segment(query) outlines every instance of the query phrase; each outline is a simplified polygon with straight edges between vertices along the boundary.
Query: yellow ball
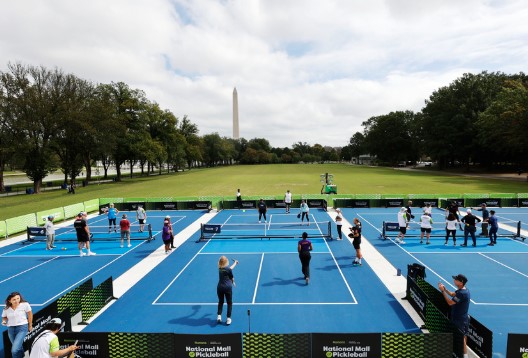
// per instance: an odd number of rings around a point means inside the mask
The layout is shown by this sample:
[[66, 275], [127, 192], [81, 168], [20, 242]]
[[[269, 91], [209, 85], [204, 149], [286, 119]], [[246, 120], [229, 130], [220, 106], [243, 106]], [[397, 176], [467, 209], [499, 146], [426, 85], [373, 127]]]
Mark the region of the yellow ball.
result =
[[242, 212], [245, 212], [247, 210], [243, 209]]

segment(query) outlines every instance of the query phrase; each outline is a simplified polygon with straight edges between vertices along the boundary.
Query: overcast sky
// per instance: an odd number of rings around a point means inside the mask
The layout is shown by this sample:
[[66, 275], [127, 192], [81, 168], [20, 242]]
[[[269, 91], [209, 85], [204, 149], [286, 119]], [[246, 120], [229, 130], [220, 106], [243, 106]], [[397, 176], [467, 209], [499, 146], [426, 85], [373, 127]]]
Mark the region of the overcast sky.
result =
[[524, 0], [142, 0], [21, 0], [11, 1], [3, 0], [0, 12], [0, 69], [5, 71], [9, 61], [55, 68], [95, 83], [125, 82], [131, 87], [143, 90], [149, 99], [181, 118], [185, 115], [198, 126], [201, 135], [217, 132], [222, 136], [232, 137], [232, 88], [237, 87], [239, 107], [240, 136], [247, 139], [266, 138], [274, 148], [288, 146], [298, 142], [344, 147], [355, 132], [362, 131], [361, 123], [371, 117], [399, 110], [419, 111], [433, 91], [449, 84], [464, 73], [478, 73], [482, 71], [513, 73], [526, 72], [528, 63], [528, 2]]

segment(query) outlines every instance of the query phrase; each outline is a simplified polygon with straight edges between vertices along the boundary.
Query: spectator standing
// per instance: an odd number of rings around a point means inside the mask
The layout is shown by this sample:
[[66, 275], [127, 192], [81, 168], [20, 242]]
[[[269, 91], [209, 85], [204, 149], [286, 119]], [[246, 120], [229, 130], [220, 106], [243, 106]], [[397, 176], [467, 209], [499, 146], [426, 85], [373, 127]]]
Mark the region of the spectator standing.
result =
[[438, 283], [438, 287], [442, 293], [447, 303], [451, 308], [451, 322], [464, 334], [463, 347], [464, 358], [468, 358], [467, 349], [467, 337], [469, 333], [469, 317], [468, 313], [470, 301], [470, 292], [465, 286], [468, 280], [462, 273], [452, 277], [457, 290], [451, 293], [442, 283]]
[[5, 306], [2, 312], [2, 325], [7, 326], [9, 339], [12, 345], [11, 354], [13, 358], [23, 358], [25, 354], [24, 352], [23, 343], [27, 333], [32, 330], [33, 318], [32, 310], [29, 304], [22, 296], [19, 292], [12, 292], [7, 297], [5, 301]]
[[164, 224], [162, 231], [162, 239], [164, 243], [165, 247], [165, 253], [168, 254], [171, 252], [171, 237], [173, 237], [172, 232], [172, 227], [169, 220], [165, 217]]
[[493, 246], [497, 244], [497, 232], [499, 227], [498, 224], [498, 220], [496, 216], [495, 217], [495, 212], [494, 210], [490, 210], [489, 223], [490, 227], [489, 232], [490, 241], [489, 246]]
[[290, 209], [292, 202], [292, 193], [289, 191], [291, 190], [287, 190], [284, 197], [284, 201], [285, 205], [286, 213], [290, 213]]
[[354, 218], [354, 226], [350, 228], [351, 232], [348, 236], [353, 239], [353, 245], [356, 251], [356, 257], [353, 263], [353, 266], [362, 265], [362, 255], [360, 246], [361, 244], [361, 237], [362, 225], [359, 219], [358, 218]]
[[413, 220], [415, 217], [412, 213], [412, 206], [413, 202], [410, 200], [409, 200], [406, 207], [405, 206], [406, 210], [407, 222], [410, 222], [412, 218]]
[[54, 216], [50, 215], [47, 219], [45, 226], [46, 234], [46, 250], [51, 250], [57, 246], [54, 246], [55, 234], [55, 230], [53, 222], [54, 218]]
[[236, 197], [237, 207], [239, 209], [243, 208], [242, 207], [242, 199], [240, 189], [237, 189]]
[[170, 230], [170, 249], [172, 249], [176, 248], [174, 245], [174, 237], [173, 226], [171, 221], [171, 217], [168, 215], [166, 215], [165, 220], [167, 220], [169, 224]]
[[476, 248], [476, 234], [475, 236], [476, 228], [476, 223], [481, 221], [480, 219], [472, 214], [471, 209], [467, 209], [467, 215], [462, 218], [461, 221], [465, 224], [464, 229], [464, 244], [460, 245], [466, 248], [467, 244], [468, 236], [471, 235], [473, 243], [472, 246]]

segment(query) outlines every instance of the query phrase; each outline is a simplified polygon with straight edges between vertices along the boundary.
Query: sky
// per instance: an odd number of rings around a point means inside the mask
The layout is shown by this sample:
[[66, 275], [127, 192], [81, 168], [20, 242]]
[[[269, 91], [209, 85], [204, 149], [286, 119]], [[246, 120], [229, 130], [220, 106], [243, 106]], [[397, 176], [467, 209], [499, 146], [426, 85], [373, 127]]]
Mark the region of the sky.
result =
[[502, 72], [509, 74], [526, 72], [528, 61], [528, 4], [525, 0], [205, 0], [95, 0], [83, 1], [61, 0], [2, 0], [0, 15], [0, 71], [6, 71], [9, 62], [56, 68], [94, 83], [126, 82], [131, 88], [143, 90], [149, 100], [172, 112], [180, 119], [185, 115], [198, 126], [200, 135], [216, 133], [223, 137], [233, 137], [233, 88], [237, 88], [240, 136], [246, 139], [266, 138], [273, 147], [289, 147], [298, 142], [336, 147], [346, 146], [354, 133], [363, 131], [362, 123], [372, 117], [405, 110], [420, 111], [431, 94], [436, 90], [451, 83], [465, 73]]

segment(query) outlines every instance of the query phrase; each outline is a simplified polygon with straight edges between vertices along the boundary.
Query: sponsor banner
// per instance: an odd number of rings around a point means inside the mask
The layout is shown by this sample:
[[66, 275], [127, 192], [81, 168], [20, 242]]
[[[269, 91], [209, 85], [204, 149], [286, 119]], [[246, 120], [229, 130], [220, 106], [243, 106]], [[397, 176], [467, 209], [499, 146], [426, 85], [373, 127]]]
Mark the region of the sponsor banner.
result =
[[337, 333], [333, 334], [317, 333], [312, 333], [312, 357], [317, 358], [345, 357], [356, 358], [368, 358], [381, 357], [381, 333], [361, 333], [341, 334]]
[[150, 206], [152, 207], [152, 210], [177, 210], [177, 202], [150, 202], [149, 205]]
[[506, 358], [523, 358], [528, 357], [528, 334], [518, 334], [508, 333], [507, 348]]
[[256, 204], [255, 201], [244, 201], [244, 199], [241, 203], [241, 208], [246, 209], [252, 209], [256, 208]]
[[426, 207], [427, 204], [434, 208], [438, 206], [438, 200], [436, 199], [422, 199], [418, 198], [416, 199], [412, 199], [412, 204], [411, 208], [414, 211], [415, 208], [422, 208]]
[[412, 278], [408, 274], [407, 279], [407, 294], [406, 298], [408, 299], [410, 303], [423, 320], [425, 320], [425, 310], [427, 299], [427, 295], [423, 292]]
[[352, 207], [355, 208], [368, 208], [370, 207], [370, 203], [369, 200], [365, 199], [364, 200], [356, 199], [355, 200], [351, 200]]
[[91, 332], [66, 332], [58, 334], [60, 350], [72, 345], [77, 341], [77, 346], [79, 347], [75, 352], [75, 356], [83, 358], [94, 357], [110, 357], [108, 344], [109, 338], [109, 333]]
[[212, 206], [212, 205], [211, 201], [196, 201], [192, 202], [191, 208], [197, 210], [209, 210]]
[[212, 234], [216, 234], [221, 233], [221, 225], [209, 224], [204, 224], [203, 227], [203, 233]]
[[495, 198], [486, 198], [488, 199], [483, 199], [481, 203], [479, 203], [479, 205], [483, 203], [485, 203], [487, 207], [501, 207], [501, 199], [499, 198], [493, 199]]
[[38, 236], [46, 236], [46, 231], [45, 227], [27, 227], [27, 231], [28, 239], [31, 237]]
[[384, 227], [383, 227], [385, 232], [389, 231], [390, 232], [399, 231], [399, 223], [397, 222], [384, 222]]
[[522, 207], [528, 207], [528, 198], [522, 198], [518, 199], [519, 201], [519, 206]]
[[[137, 211], [138, 205], [141, 205], [144, 209], [145, 207], [145, 202], [117, 202], [119, 203], [114, 203], [114, 208], [115, 208], [120, 211]], [[110, 205], [108, 204], [104, 204], [106, 205], [99, 205], [99, 214], [101, 215], [105, 214]]]
[[308, 207], [313, 208], [326, 208], [327, 202], [326, 204], [326, 200], [322, 199], [307, 199], [306, 201], [308, 205]]
[[382, 206], [389, 207], [403, 207], [404, 205], [404, 199], [402, 198], [400, 199], [383, 199], [381, 200], [382, 204]]
[[209, 358], [215, 358], [226, 357], [235, 358], [242, 357], [242, 336], [239, 332], [234, 334], [212, 335], [202, 335], [180, 334], [174, 335], [175, 347], [175, 357]]
[[492, 342], [493, 334], [491, 330], [490, 330], [473, 317], [470, 316], [469, 335], [468, 333], [467, 344], [480, 358], [492, 358]]

